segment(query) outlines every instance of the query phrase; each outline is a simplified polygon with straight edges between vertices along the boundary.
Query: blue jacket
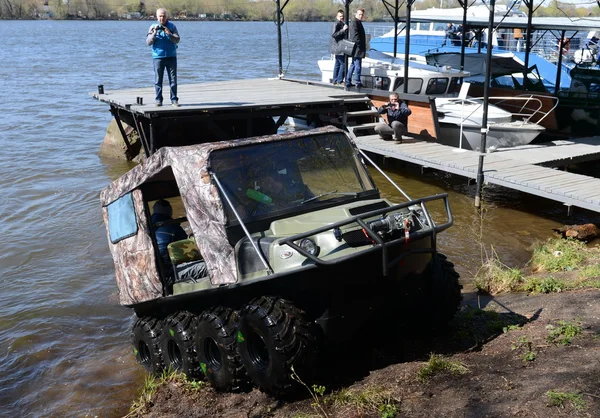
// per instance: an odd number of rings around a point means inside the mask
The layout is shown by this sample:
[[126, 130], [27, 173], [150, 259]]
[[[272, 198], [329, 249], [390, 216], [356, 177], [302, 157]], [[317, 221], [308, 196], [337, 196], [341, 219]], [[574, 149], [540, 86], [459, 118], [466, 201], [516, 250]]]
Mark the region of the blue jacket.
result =
[[[168, 249], [167, 248], [169, 243], [181, 240], [186, 239], [187, 235], [181, 226], [178, 224], [171, 224], [163, 225], [156, 229], [156, 239], [160, 254], [165, 262], [169, 263]], [[165, 215], [156, 213], [151, 216], [151, 221], [154, 225], [158, 222], [163, 222], [172, 219]]]
[[179, 43], [180, 39], [176, 26], [168, 20], [165, 25], [171, 33], [171, 36], [167, 35], [163, 29], [159, 31], [153, 36], [152, 29], [159, 26], [159, 24], [153, 24], [149, 29], [146, 43], [152, 47], [152, 56], [154, 59], [161, 58], [176, 57], [177, 44]]

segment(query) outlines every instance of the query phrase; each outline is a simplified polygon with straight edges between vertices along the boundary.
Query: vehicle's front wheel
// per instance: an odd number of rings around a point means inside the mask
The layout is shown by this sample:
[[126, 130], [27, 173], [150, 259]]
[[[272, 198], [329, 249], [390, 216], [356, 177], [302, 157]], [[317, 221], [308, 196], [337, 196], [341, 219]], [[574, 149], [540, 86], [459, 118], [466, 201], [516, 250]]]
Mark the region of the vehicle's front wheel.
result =
[[305, 384], [310, 384], [314, 373], [318, 350], [317, 337], [315, 326], [305, 319], [304, 313], [290, 302], [282, 299], [271, 297], [260, 297], [250, 302], [240, 313], [241, 317], [238, 336], [238, 351], [248, 374], [252, 380], [261, 390], [277, 397], [286, 397], [292, 395], [301, 386], [292, 377], [292, 370]]
[[194, 348], [194, 341], [197, 319], [195, 315], [189, 312], [182, 311], [168, 316], [164, 321], [161, 336], [161, 349], [165, 365], [165, 367], [170, 368], [175, 371], [180, 371], [191, 377], [198, 376], [198, 363], [196, 354]]
[[459, 282], [459, 275], [454, 268], [454, 264], [447, 260], [446, 256], [440, 253], [436, 253], [431, 262], [429, 269], [431, 283], [432, 317], [433, 326], [444, 328], [453, 318], [460, 306], [462, 298], [461, 292], [462, 286]]
[[205, 311], [200, 315], [196, 332], [196, 345], [199, 364], [207, 379], [216, 390], [223, 391], [238, 389], [247, 380], [240, 356], [237, 352], [237, 330], [235, 318], [236, 312], [227, 308], [217, 306]]
[[138, 319], [133, 326], [131, 335], [133, 348], [136, 359], [149, 373], [158, 373], [163, 370], [164, 365], [160, 347], [160, 336], [162, 323], [159, 319], [151, 317], [144, 317]]

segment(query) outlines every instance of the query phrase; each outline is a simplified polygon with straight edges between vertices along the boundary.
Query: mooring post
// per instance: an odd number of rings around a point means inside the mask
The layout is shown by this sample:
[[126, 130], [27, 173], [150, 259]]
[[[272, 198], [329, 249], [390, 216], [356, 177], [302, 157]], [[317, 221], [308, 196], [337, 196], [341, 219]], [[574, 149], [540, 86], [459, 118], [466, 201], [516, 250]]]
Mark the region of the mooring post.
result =
[[[353, 0], [346, 0], [344, 1], [345, 11], [345, 15], [344, 20], [346, 24], [349, 28], [350, 18], [350, 4]], [[346, 80], [348, 72], [348, 68], [349, 56], [344, 54], [344, 78], [343, 82], [345, 86]], [[345, 39], [348, 39], [349, 34], [349, 30], [347, 30], [345, 34]]]
[[558, 58], [557, 69], [554, 94], [557, 96], [560, 89], [561, 81], [562, 69], [563, 53], [564, 44], [566, 39], [566, 31], [562, 29], [561, 33], [561, 37], [558, 43]]
[[460, 69], [464, 71], [465, 49], [465, 44], [467, 24], [467, 10], [469, 6], [467, 1], [463, 0], [458, 0], [460, 5], [463, 9], [463, 17], [462, 21], [463, 29], [461, 33], [461, 52]]
[[278, 46], [278, 51], [279, 67], [279, 71], [278, 73], [280, 78], [283, 77], [282, 53], [282, 48], [281, 25], [281, 14], [282, 10], [281, 9], [280, 0], [276, 0], [277, 12], [277, 19], [276, 26], [277, 24]]
[[403, 91], [406, 95], [408, 91], [408, 74], [409, 70], [410, 38], [411, 14], [411, 10], [412, 6], [416, 0], [407, 0], [406, 3], [406, 22], [405, 47], [405, 53], [404, 76]]
[[487, 133], [489, 129], [487, 121], [488, 117], [489, 91], [489, 81], [491, 78], [491, 68], [490, 64], [491, 60], [493, 43], [494, 18], [495, 6], [495, 0], [490, 0], [490, 15], [488, 27], [487, 52], [486, 57], [486, 73], [484, 86], [483, 111], [481, 134], [481, 140], [477, 176], [477, 187], [475, 197], [475, 207], [480, 208], [481, 204], [481, 195], [484, 179], [483, 171], [484, 159], [486, 151], [486, 145]]
[[[526, 92], [528, 83], [527, 70], [529, 67], [530, 55], [531, 41], [532, 21], [534, 10], [534, 0], [523, 0], [528, 10], [527, 15], [527, 27], [525, 37], [526, 44], [525, 47], [525, 53], [523, 75], [523, 83], [522, 88]], [[560, 67], [558, 69], [560, 72]]]

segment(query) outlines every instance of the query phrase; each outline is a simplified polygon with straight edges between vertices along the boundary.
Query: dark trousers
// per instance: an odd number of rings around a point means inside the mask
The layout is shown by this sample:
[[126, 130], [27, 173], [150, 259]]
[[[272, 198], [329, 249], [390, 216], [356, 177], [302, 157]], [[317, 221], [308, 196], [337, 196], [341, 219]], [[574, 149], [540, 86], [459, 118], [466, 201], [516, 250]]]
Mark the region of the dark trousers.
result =
[[167, 70], [170, 88], [170, 100], [173, 102], [178, 100], [177, 93], [177, 57], [169, 57], [167, 58], [157, 58], [153, 59], [154, 63], [155, 77], [155, 82], [156, 102], [163, 103], [163, 97], [162, 90], [164, 71]]

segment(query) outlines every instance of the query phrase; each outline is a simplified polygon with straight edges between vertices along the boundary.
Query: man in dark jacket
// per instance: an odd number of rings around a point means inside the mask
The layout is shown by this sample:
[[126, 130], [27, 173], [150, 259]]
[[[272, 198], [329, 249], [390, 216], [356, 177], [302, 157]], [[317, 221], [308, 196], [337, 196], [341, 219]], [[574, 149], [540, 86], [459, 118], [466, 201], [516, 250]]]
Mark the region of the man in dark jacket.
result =
[[[162, 259], [167, 267], [171, 264], [167, 248], [169, 243], [181, 240], [186, 239], [187, 235], [181, 226], [176, 223], [166, 223], [157, 227], [155, 232], [158, 248]], [[166, 200], [160, 199], [153, 206], [153, 212], [151, 218], [151, 222], [155, 225], [158, 223], [163, 223], [172, 219], [172, 214], [173, 212], [171, 204]]]
[[389, 102], [378, 109], [378, 114], [387, 114], [387, 119], [388, 123], [378, 123], [374, 129], [384, 140], [388, 140], [392, 139], [401, 142], [402, 140], [402, 135], [407, 134], [407, 125], [408, 117], [412, 112], [404, 102], [399, 99], [399, 95], [396, 93], [391, 93], [389, 97]]
[[[366, 37], [364, 28], [362, 24], [362, 20], [364, 16], [364, 9], [360, 8], [356, 10], [355, 18], [350, 21], [349, 31], [349, 35], [348, 39], [356, 44], [355, 50], [350, 67], [347, 74], [345, 83], [346, 87], [351, 87], [355, 86], [359, 88], [363, 87], [361, 80], [361, 76], [362, 58], [364, 58], [366, 53]], [[355, 84], [352, 84], [353, 74], [356, 73]]]
[[[156, 202], [153, 206], [153, 212], [151, 217], [151, 221], [154, 225], [161, 224], [155, 229], [156, 240], [165, 270], [166, 279], [169, 286], [173, 284], [174, 277], [171, 260], [168, 253], [168, 246], [170, 243], [186, 239], [187, 235], [183, 228], [177, 223], [164, 223], [172, 219], [173, 210], [171, 205], [167, 200], [161, 199]], [[203, 260], [188, 262], [177, 265], [177, 274], [180, 282], [190, 279], [197, 279], [208, 275], [206, 264]]]
[[345, 55], [339, 54], [338, 47], [338, 43], [343, 39], [348, 28], [344, 21], [344, 11], [340, 9], [337, 14], [329, 44], [329, 52], [335, 55], [335, 62], [332, 80], [333, 85], [342, 84], [344, 80], [345, 64]]

